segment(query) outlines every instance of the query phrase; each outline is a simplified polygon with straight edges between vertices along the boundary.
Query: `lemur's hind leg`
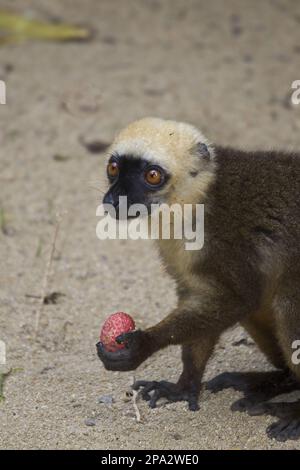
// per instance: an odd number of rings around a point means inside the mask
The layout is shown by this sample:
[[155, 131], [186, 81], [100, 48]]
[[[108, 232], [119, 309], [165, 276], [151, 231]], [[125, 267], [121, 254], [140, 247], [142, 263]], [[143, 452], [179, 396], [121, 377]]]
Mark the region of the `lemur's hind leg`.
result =
[[280, 418], [267, 428], [267, 433], [269, 437], [283, 442], [290, 439], [295, 440], [300, 438], [300, 400], [292, 402], [268, 402], [262, 403], [252, 408], [251, 413], [252, 416], [256, 416], [266, 414]]
[[271, 307], [266, 307], [253, 314], [241, 323], [243, 326], [253, 339], [259, 348], [264, 354], [272, 365], [277, 369], [283, 370], [288, 368], [280, 345], [278, 341], [277, 333], [275, 325], [275, 314], [274, 309]]
[[184, 401], [188, 401], [188, 406], [191, 411], [195, 411], [199, 409], [198, 400], [201, 388], [201, 381], [205, 366], [213, 350], [216, 340], [214, 337], [210, 338], [203, 340], [191, 343], [182, 347], [182, 351], [183, 371], [177, 383], [173, 383], [165, 381], [138, 381], [132, 386], [136, 390], [141, 389], [141, 394], [142, 398], [149, 402], [149, 406], [153, 408], [156, 407], [157, 401], [161, 398], [165, 398], [171, 402]]
[[[294, 356], [294, 350], [293, 348], [294, 342], [300, 340], [300, 292], [299, 288], [300, 282], [300, 273], [294, 274], [285, 279], [275, 299], [274, 305], [276, 314], [276, 320], [279, 342], [285, 357], [287, 363], [294, 376], [297, 380], [297, 389], [300, 390], [300, 365]], [[275, 416], [279, 419], [268, 427], [267, 432], [270, 438], [274, 438], [280, 441], [285, 441], [289, 439], [300, 439], [300, 400], [292, 402], [266, 403], [253, 409], [253, 414], [261, 414], [266, 413]]]
[[279, 395], [297, 389], [297, 382], [292, 376], [284, 359], [281, 348], [275, 335], [272, 331], [272, 311], [266, 310], [254, 315], [242, 323], [261, 350], [275, 367], [283, 369], [269, 372], [224, 373], [218, 376], [207, 383], [207, 388], [214, 393], [227, 388], [231, 388], [244, 393], [244, 397], [232, 404], [232, 411], [249, 411], [250, 415], [252, 408], [261, 403], [269, 400]]

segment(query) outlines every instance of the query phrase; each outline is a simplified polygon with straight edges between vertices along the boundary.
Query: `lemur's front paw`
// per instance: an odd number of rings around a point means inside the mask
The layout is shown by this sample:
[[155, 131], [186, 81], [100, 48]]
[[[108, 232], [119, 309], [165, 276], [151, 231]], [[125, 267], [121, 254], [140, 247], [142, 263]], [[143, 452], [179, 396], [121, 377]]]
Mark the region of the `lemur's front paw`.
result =
[[140, 330], [123, 334], [117, 337], [116, 341], [119, 343], [124, 343], [125, 345], [124, 349], [121, 349], [114, 352], [110, 352], [105, 349], [103, 343], [99, 342], [96, 345], [98, 356], [103, 363], [105, 368], [108, 370], [117, 371], [128, 371], [136, 369], [151, 353], [149, 344], [149, 339], [147, 334]]
[[177, 384], [165, 381], [140, 381], [136, 381], [133, 385], [133, 390], [138, 390], [142, 387], [141, 395], [144, 400], [148, 401], [151, 408], [156, 408], [157, 402], [160, 398], [166, 398], [169, 402], [187, 401], [188, 403], [189, 410], [193, 411], [197, 411], [199, 409], [198, 400], [198, 391], [191, 389], [187, 389], [183, 388]]

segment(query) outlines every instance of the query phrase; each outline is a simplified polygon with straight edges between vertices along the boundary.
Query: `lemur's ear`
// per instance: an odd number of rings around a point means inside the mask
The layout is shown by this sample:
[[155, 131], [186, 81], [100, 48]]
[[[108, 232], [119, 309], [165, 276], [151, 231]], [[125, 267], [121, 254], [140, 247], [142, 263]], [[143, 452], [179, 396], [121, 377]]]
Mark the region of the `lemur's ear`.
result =
[[196, 145], [198, 155], [203, 158], [208, 160], [208, 159], [212, 158], [211, 157], [208, 146], [204, 143], [202, 142], [198, 142]]

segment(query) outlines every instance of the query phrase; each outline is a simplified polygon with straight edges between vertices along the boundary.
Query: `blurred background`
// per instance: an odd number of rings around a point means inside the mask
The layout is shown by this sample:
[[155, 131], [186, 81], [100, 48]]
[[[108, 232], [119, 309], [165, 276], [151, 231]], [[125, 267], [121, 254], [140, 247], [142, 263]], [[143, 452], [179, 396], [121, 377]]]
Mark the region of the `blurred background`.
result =
[[[237, 394], [230, 391], [214, 396], [204, 393], [200, 412], [191, 416], [182, 402], [152, 410], [141, 404], [143, 423], [136, 423], [131, 404], [123, 399], [132, 375], [106, 372], [96, 358], [94, 345], [101, 325], [107, 315], [119, 309], [131, 313], [139, 327], [147, 327], [164, 317], [176, 302], [173, 284], [162, 270], [152, 242], [109, 241], [101, 242], [95, 236], [97, 220], [95, 211], [105, 189], [104, 166], [105, 152], [115, 133], [132, 120], [149, 115], [186, 121], [198, 126], [212, 142], [245, 148], [300, 149], [300, 106], [291, 104], [292, 82], [300, 78], [300, 3], [296, 0], [186, 0], [71, 0], [0, 0], [0, 79], [6, 82], [6, 105], [0, 105], [0, 338], [7, 345], [7, 364], [1, 370], [4, 385], [0, 391], [1, 448], [300, 448], [298, 443], [277, 444], [267, 439], [265, 429], [272, 418], [235, 415], [228, 408]], [[207, 371], [207, 378], [225, 370], [267, 369], [267, 363], [241, 328], [235, 328], [223, 338]], [[179, 350], [159, 352], [136, 372], [137, 378], [175, 380], [180, 372]]]

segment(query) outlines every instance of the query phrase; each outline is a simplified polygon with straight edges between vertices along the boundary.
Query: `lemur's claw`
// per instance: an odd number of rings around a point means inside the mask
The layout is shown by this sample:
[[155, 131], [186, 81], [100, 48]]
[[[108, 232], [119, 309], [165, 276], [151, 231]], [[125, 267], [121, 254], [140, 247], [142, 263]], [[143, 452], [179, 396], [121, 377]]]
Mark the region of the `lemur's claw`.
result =
[[141, 395], [143, 399], [149, 402], [149, 408], [155, 408], [159, 399], [164, 398], [171, 402], [187, 401], [189, 410], [193, 411], [197, 411], [199, 409], [198, 400], [198, 393], [195, 393], [195, 391], [182, 388], [177, 384], [165, 381], [136, 381], [133, 385], [133, 389], [136, 390], [142, 389], [141, 391]]

